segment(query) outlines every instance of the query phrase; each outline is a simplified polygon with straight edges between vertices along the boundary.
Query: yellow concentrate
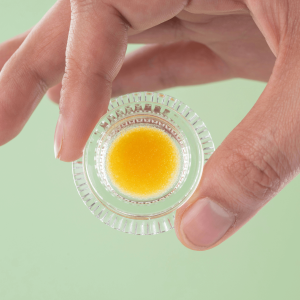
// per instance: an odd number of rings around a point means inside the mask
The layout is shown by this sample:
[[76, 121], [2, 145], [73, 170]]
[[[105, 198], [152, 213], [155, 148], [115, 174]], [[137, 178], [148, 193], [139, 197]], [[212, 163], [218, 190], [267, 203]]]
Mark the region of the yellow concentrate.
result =
[[171, 187], [178, 175], [180, 167], [180, 154], [173, 140], [162, 130], [152, 127], [142, 126], [128, 129], [119, 135], [112, 143], [108, 151], [106, 160], [107, 172], [113, 184], [122, 192], [133, 197], [144, 199], [159, 196]]

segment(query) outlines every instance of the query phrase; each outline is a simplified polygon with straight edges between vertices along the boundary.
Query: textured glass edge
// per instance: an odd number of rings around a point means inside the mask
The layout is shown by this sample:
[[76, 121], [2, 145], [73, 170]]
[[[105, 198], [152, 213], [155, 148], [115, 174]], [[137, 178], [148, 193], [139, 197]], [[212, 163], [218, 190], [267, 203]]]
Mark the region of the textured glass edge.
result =
[[100, 220], [100, 221], [114, 229], [118, 230], [125, 233], [139, 235], [153, 235], [166, 232], [174, 228], [175, 212], [160, 218], [148, 220], [143, 220], [129, 219], [118, 215], [114, 213], [105, 207], [97, 200], [89, 189], [84, 177], [82, 158], [72, 163], [72, 168], [74, 181], [78, 192], [83, 202], [94, 216]]
[[[189, 147], [184, 136], [180, 131], [180, 128], [171, 120], [163, 117], [162, 115], [158, 116], [153, 113], [143, 113], [143, 118], [153, 118], [167, 125], [166, 127], [173, 130], [166, 130], [167, 133], [171, 135], [175, 132], [176, 134], [174, 137], [177, 141], [181, 148], [182, 162], [182, 172], [178, 176], [177, 182], [169, 192], [169, 193], [153, 200], [146, 200], [142, 201], [132, 200], [129, 199], [124, 196], [120, 196], [120, 199], [130, 204], [135, 205], [144, 205], [155, 204], [166, 199], [171, 194], [182, 186], [188, 174], [189, 169], [191, 164], [189, 155], [185, 155], [187, 152]], [[108, 176], [105, 170], [105, 162], [103, 161], [102, 152], [98, 151], [95, 158], [96, 164], [97, 174], [101, 181], [103, 185], [107, 187], [107, 189], [112, 190], [111, 183], [109, 183]], [[119, 120], [114, 124], [119, 124], [118, 128], [122, 122], [128, 122], [131, 118], [135, 118], [135, 114], [141, 115], [140, 111], [134, 114], [131, 111], [131, 115], [128, 115], [124, 118]], [[114, 125], [111, 125], [109, 130], [117, 131], [114, 129]], [[98, 140], [102, 140], [105, 135], [102, 135]], [[102, 143], [98, 142], [98, 146]], [[151, 122], [146, 123], [151, 125]], [[185, 157], [188, 156], [188, 158]]]
[[[116, 214], [108, 209], [97, 200], [89, 188], [84, 175], [83, 164], [82, 157], [72, 163], [72, 169], [74, 182], [77, 190], [83, 202], [88, 208], [93, 215], [106, 225], [112, 228], [125, 233], [139, 235], [153, 235], [166, 232], [174, 228], [175, 217], [176, 211], [158, 218], [147, 220], [130, 219]], [[111, 100], [109, 104], [108, 111], [126, 103], [145, 101], [157, 102], [173, 108], [178, 112], [191, 124], [198, 135], [203, 149], [204, 163], [206, 163], [215, 150], [215, 147], [210, 133], [201, 118], [187, 105], [175, 98], [161, 93], [149, 92], [137, 92], [139, 93], [128, 94]]]

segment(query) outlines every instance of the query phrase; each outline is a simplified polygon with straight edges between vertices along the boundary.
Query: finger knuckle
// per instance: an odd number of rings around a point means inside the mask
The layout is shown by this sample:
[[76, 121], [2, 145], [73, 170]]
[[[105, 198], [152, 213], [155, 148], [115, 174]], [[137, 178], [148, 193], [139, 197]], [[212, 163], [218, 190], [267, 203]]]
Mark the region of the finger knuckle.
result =
[[87, 8], [91, 7], [94, 3], [96, 1], [92, 0], [70, 0], [71, 4], [71, 6], [81, 8]]
[[103, 84], [110, 87], [112, 84], [113, 78], [113, 74], [111, 74], [111, 72], [104, 70], [100, 67], [96, 65], [91, 66], [90, 62], [85, 63], [83, 62], [79, 62], [76, 58], [72, 57], [69, 56], [66, 61], [66, 68], [64, 78], [65, 79], [67, 80], [72, 79], [76, 80], [77, 78], [81, 78], [81, 81], [87, 80], [90, 81], [95, 81], [95, 84], [100, 85], [98, 84]]
[[231, 149], [226, 161], [223, 166], [226, 172], [234, 181], [240, 193], [246, 198], [245, 200], [259, 201], [260, 203], [264, 203], [276, 195], [281, 188], [284, 181], [284, 176], [282, 171], [282, 167], [286, 162], [286, 157], [280, 150], [274, 141], [266, 138], [263, 142], [259, 139], [245, 141], [233, 149]]
[[74, 87], [78, 88], [80, 87], [84, 89], [86, 86], [91, 84], [99, 89], [101, 89], [103, 94], [107, 94], [109, 98], [112, 87], [113, 75], [100, 68], [96, 68], [92, 67], [88, 64], [86, 65], [78, 62], [78, 60], [72, 57], [68, 57], [66, 61], [66, 67], [62, 82], [62, 86], [60, 92], [60, 100], [59, 104], [61, 113], [67, 115], [68, 113], [66, 105], [66, 100], [69, 96]]
[[[0, 102], [1, 106], [1, 111], [7, 120], [6, 124], [10, 127], [12, 122], [14, 128], [22, 128], [25, 124], [26, 116], [31, 113], [40, 100], [44, 95], [48, 89], [48, 85], [41, 75], [35, 69], [24, 64], [19, 66], [17, 76], [11, 76], [8, 80], [6, 85], [10, 87], [10, 91], [6, 93], [6, 96], [4, 100]], [[28, 85], [31, 85], [31, 93], [28, 93]]]

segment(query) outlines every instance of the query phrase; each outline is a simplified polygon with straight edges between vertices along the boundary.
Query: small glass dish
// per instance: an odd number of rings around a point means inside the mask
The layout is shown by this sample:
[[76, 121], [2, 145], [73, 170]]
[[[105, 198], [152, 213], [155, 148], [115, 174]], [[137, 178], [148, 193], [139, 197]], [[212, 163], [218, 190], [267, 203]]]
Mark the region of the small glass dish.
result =
[[[210, 133], [201, 119], [191, 108], [180, 101], [163, 93], [145, 92], [140, 92], [122, 96], [111, 100], [109, 106], [107, 114], [100, 119], [89, 138], [84, 150], [83, 157], [73, 162], [72, 166], [75, 185], [81, 198], [91, 212], [106, 225], [123, 232], [138, 235], [152, 235], [169, 231], [174, 228], [175, 211], [188, 200], [195, 190], [199, 183], [204, 165], [215, 149]], [[118, 137], [128, 129], [139, 126], [158, 128], [169, 136], [177, 147], [180, 158], [179, 174], [169, 188], [158, 196], [144, 199], [129, 195], [123, 192], [115, 186], [107, 172], [106, 159], [109, 148]]]

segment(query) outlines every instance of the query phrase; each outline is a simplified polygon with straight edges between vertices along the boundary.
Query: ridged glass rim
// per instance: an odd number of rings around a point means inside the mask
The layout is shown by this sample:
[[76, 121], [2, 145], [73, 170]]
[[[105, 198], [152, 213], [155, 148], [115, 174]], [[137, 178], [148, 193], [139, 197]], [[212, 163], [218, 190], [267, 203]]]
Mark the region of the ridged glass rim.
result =
[[[109, 189], [113, 190], [118, 196], [123, 201], [133, 205], [149, 205], [163, 201], [170, 195], [180, 188], [188, 174], [190, 163], [189, 155], [183, 155], [188, 153], [189, 149], [184, 137], [175, 124], [172, 124], [170, 120], [166, 120], [154, 113], [149, 111], [146, 113], [137, 111], [139, 112], [132, 112], [112, 124], [102, 135], [98, 142], [98, 149], [101, 148], [101, 144], [104, 144], [106, 139], [110, 137], [108, 144], [111, 144], [115, 137], [128, 129], [140, 127], [142, 122], [142, 127], [159, 128], [161, 125], [163, 131], [169, 136], [171, 136], [180, 156], [179, 169], [181, 169], [169, 189], [159, 195], [151, 197], [148, 199], [139, 199], [136, 197], [127, 198], [129, 196], [121, 193], [111, 180], [106, 168], [106, 156], [109, 145], [106, 149], [106, 151], [98, 151], [95, 158], [96, 162], [96, 167], [98, 175], [102, 180], [104, 185]], [[124, 112], [125, 111], [124, 107], [128, 107], [128, 103], [118, 107], [118, 110], [123, 108]], [[141, 102], [141, 104], [148, 104], [148, 102]], [[163, 108], [162, 103], [158, 107]], [[137, 120], [143, 121], [138, 123]], [[98, 194], [95, 190], [94, 194]], [[149, 122], [145, 122], [146, 119]], [[168, 127], [168, 130], [164, 129]]]
[[[157, 103], [170, 108], [183, 117], [190, 125], [193, 130], [197, 133], [202, 148], [203, 160], [200, 177], [197, 183], [183, 202], [171, 211], [167, 213], [158, 214], [152, 218], [132, 218], [111, 209], [96, 196], [91, 187], [90, 183], [88, 184], [85, 176], [84, 161], [82, 158], [72, 163], [73, 178], [78, 192], [83, 201], [89, 209], [97, 218], [110, 227], [126, 233], [141, 235], [149, 235], [156, 234], [168, 231], [174, 228], [174, 222], [176, 210], [188, 200], [196, 188], [201, 178], [203, 168], [203, 164], [207, 161], [215, 149], [211, 136], [208, 130], [200, 117], [187, 105], [175, 98], [162, 93], [146, 92], [140, 92], [121, 96], [110, 101], [108, 112], [127, 103], [142, 102], [148, 102]], [[93, 141], [94, 130], [90, 137]], [[103, 118], [101, 119], [95, 128], [98, 126]]]

